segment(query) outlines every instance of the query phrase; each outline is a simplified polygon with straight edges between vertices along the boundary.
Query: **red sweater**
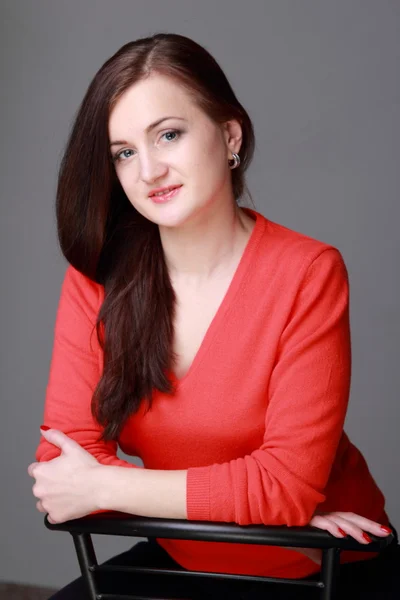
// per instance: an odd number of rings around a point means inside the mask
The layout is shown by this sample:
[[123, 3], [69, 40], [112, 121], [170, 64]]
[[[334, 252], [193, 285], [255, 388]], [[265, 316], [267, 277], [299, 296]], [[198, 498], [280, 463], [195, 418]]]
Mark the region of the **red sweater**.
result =
[[[316, 509], [352, 511], [387, 525], [383, 496], [370, 473], [363, 457], [343, 431], [350, 387], [351, 359], [348, 274], [341, 255], [336, 248], [272, 222], [256, 212], [248, 210], [256, 223], [228, 291], [186, 376], [176, 382], [176, 392], [172, 397], [155, 391], [153, 407], [146, 415], [142, 408], [126, 422], [118, 442], [124, 453], [142, 458], [145, 469], [187, 469], [187, 519], [232, 522], [241, 524], [302, 525], [309, 523]], [[117, 457], [117, 443], [97, 441], [100, 428], [90, 415], [91, 396], [101, 374], [103, 357], [93, 327], [104, 296], [104, 288], [69, 266], [63, 283], [56, 321], [54, 345], [45, 405], [44, 424], [61, 430], [76, 440], [102, 463], [130, 467], [134, 466]], [[302, 577], [318, 570], [318, 566], [302, 554], [288, 549], [215, 542], [158, 540], [178, 563], [189, 569], [283, 577]], [[49, 460], [59, 455], [59, 450], [42, 438], [36, 453], [37, 461]], [[371, 558], [371, 554], [344, 552], [341, 561]]]

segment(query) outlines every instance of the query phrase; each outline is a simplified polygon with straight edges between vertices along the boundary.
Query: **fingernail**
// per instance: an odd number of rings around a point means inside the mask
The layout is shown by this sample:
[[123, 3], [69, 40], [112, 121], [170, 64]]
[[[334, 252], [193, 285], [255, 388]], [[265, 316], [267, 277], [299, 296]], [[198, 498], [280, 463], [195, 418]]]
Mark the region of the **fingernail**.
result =
[[339, 533], [343, 536], [346, 537], [347, 535], [347, 534], [343, 529], [339, 528], [338, 529]]
[[367, 534], [364, 532], [363, 531], [363, 535], [362, 533], [364, 539], [368, 542], [370, 542], [368, 543], [372, 542], [372, 538]]
[[389, 527], [381, 525], [381, 529], [387, 533], [390, 533], [388, 534], [392, 533], [392, 531]]
[[50, 427], [45, 425], [41, 425], [40, 428], [41, 429], [45, 431], [46, 431], [50, 429]]

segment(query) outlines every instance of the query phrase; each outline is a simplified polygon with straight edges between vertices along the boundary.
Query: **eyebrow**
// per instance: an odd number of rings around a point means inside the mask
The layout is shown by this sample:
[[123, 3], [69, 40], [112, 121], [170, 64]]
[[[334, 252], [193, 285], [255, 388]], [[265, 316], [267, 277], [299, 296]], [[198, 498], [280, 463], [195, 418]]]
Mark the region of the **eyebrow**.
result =
[[[170, 119], [175, 119], [183, 121], [187, 120], [179, 117], [171, 116], [167, 116], [161, 118], [157, 120], [151, 124], [145, 129], [146, 133], [148, 133], [164, 121]], [[121, 145], [128, 144], [128, 142], [123, 140], [118, 140], [120, 141], [114, 141], [110, 143], [110, 148], [115, 145]]]

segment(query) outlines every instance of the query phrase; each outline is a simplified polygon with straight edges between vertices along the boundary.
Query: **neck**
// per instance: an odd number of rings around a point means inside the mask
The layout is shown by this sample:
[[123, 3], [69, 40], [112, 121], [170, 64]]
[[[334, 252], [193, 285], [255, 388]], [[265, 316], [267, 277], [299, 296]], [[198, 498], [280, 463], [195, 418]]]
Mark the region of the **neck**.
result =
[[199, 280], [208, 279], [217, 271], [231, 264], [232, 260], [236, 259], [238, 253], [242, 253], [254, 226], [254, 220], [233, 203], [225, 207], [216, 207], [210, 215], [210, 211], [205, 211], [194, 220], [180, 227], [172, 228], [160, 227], [160, 235], [168, 269], [172, 279], [181, 277]]

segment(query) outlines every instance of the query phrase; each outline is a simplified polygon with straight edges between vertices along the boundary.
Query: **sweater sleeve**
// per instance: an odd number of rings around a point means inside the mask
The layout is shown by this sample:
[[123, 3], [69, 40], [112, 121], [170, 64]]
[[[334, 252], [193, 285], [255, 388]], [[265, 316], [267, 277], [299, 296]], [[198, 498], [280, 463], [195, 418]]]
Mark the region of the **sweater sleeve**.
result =
[[340, 253], [335, 247], [329, 247], [320, 252], [308, 267], [295, 298], [291, 313], [281, 336], [276, 359], [269, 386], [263, 443], [249, 455], [225, 463], [189, 468], [187, 476], [187, 508], [189, 520], [201, 520], [235, 522], [242, 525], [253, 524], [300, 526], [309, 523], [318, 504], [325, 500], [324, 492], [344, 425], [350, 388], [351, 364], [351, 351], [349, 317], [349, 287], [347, 270]]
[[[117, 442], [98, 441], [102, 430], [91, 414], [91, 398], [101, 374], [102, 364], [102, 351], [98, 342], [95, 324], [104, 294], [102, 287], [69, 265], [64, 278], [56, 318], [53, 348], [46, 394], [43, 424], [61, 431], [76, 441], [96, 458], [101, 464], [129, 467], [136, 466], [117, 457]], [[36, 453], [36, 461], [48, 461], [60, 455], [59, 448], [51, 444], [41, 437]]]

